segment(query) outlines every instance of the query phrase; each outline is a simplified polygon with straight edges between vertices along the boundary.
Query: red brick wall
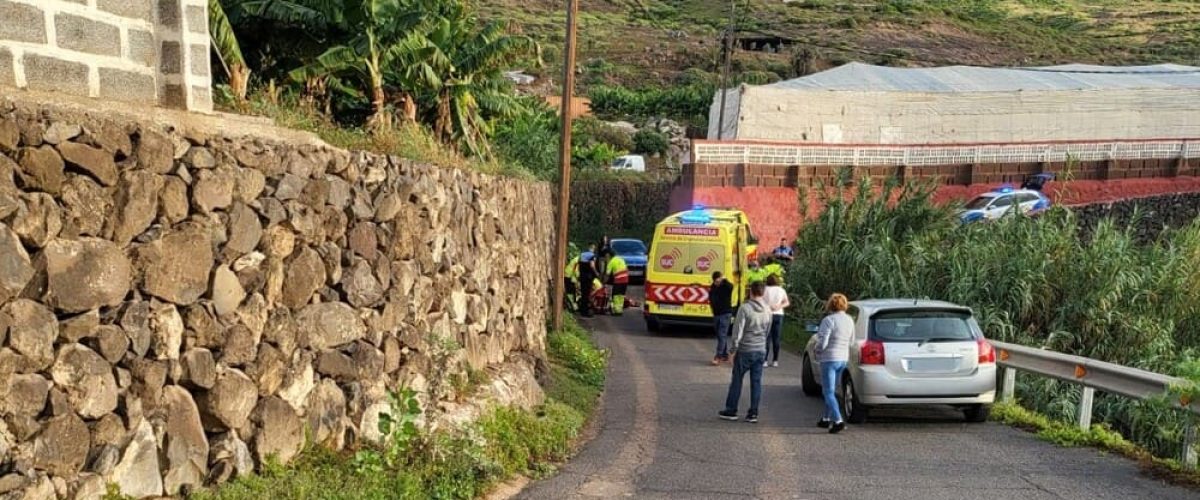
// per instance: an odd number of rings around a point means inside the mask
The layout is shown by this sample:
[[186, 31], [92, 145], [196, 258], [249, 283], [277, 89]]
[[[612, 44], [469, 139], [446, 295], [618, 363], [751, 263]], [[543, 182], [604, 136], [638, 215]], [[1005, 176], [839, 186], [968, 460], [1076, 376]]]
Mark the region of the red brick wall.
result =
[[[739, 208], [746, 212], [756, 235], [761, 243], [772, 248], [780, 238], [793, 238], [800, 226], [797, 186], [813, 187], [832, 184], [836, 179], [837, 167], [715, 165], [685, 166], [682, 177], [671, 193], [671, 211], [685, 210], [698, 203], [708, 206]], [[1200, 165], [1166, 160], [1086, 162], [1072, 166], [1072, 182], [1054, 181], [1047, 185], [1046, 191], [1056, 204], [1081, 205], [1173, 193], [1200, 192]], [[935, 178], [941, 181], [933, 199], [940, 202], [963, 200], [1006, 184], [1018, 185], [1027, 174], [1042, 171], [1062, 174], [1066, 165], [1054, 163], [1032, 164], [952, 165], [929, 167], [858, 167], [854, 173], [856, 179], [868, 174], [878, 182], [889, 176], [898, 175], [908, 179]], [[810, 199], [810, 214], [819, 209], [812, 195]]]
[[765, 247], [774, 248], [780, 238], [794, 239], [800, 226], [797, 189], [789, 187], [753, 187], [747, 188], [725, 187], [706, 187], [690, 188], [682, 186], [676, 186], [671, 195], [671, 212], [689, 209], [696, 203], [711, 207], [724, 207], [739, 208], [747, 213], [754, 234]]

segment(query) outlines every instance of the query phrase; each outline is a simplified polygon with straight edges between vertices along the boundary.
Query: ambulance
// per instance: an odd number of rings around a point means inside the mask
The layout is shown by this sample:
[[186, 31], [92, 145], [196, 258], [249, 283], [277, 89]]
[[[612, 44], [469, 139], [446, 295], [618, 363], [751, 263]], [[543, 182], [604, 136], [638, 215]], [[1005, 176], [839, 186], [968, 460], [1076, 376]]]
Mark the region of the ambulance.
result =
[[733, 304], [739, 304], [747, 297], [748, 280], [743, 278], [747, 268], [748, 259], [753, 258], [756, 250], [747, 215], [740, 210], [695, 206], [692, 210], [676, 213], [657, 223], [647, 263], [643, 311], [647, 329], [656, 332], [665, 324], [711, 324], [712, 316], [708, 298], [712, 273], [719, 270], [734, 285]]

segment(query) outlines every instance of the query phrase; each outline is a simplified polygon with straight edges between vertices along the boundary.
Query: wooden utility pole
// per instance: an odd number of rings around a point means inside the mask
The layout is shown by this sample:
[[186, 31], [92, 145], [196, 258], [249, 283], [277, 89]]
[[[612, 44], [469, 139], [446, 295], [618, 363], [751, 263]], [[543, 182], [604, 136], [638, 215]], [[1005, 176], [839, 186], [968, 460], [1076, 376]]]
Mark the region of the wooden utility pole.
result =
[[725, 117], [726, 99], [726, 94], [731, 68], [731, 62], [736, 26], [736, 0], [730, 0], [730, 15], [729, 24], [722, 41], [722, 65], [719, 88], [720, 95], [719, 102], [717, 135], [716, 140], [722, 140]]
[[565, 276], [565, 265], [567, 260], [568, 221], [569, 209], [571, 160], [571, 127], [573, 116], [573, 96], [575, 84], [575, 64], [578, 0], [567, 0], [566, 35], [564, 50], [564, 71], [561, 108], [560, 180], [557, 213], [557, 239], [554, 263], [554, 300], [553, 325], [556, 330], [561, 330], [563, 323]]

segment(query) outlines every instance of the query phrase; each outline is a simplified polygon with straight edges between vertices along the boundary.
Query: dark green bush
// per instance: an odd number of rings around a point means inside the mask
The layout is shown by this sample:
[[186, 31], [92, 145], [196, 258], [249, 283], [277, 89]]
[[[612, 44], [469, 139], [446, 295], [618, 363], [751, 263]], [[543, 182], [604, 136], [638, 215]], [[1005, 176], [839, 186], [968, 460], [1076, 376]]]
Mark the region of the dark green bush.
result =
[[648, 129], [643, 129], [635, 133], [632, 140], [632, 151], [636, 153], [651, 155], [666, 153], [670, 144], [668, 138], [660, 132]]

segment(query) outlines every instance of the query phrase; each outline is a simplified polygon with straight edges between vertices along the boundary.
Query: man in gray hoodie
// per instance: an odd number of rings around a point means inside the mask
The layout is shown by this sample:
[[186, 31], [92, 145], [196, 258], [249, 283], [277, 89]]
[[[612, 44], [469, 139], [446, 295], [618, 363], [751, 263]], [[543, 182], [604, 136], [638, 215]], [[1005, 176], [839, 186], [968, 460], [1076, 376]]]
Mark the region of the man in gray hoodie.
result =
[[766, 345], [772, 319], [772, 310], [763, 300], [765, 285], [761, 282], [755, 282], [750, 285], [750, 299], [739, 307], [734, 321], [733, 336], [730, 342], [729, 351], [734, 353], [732, 380], [728, 391], [725, 408], [717, 414], [720, 418], [733, 421], [738, 419], [737, 412], [745, 373], [750, 373], [751, 398], [750, 407], [746, 415], [746, 422], [754, 423], [758, 422], [758, 410], [761, 397], [761, 384], [763, 369], [763, 363], [766, 357]]

